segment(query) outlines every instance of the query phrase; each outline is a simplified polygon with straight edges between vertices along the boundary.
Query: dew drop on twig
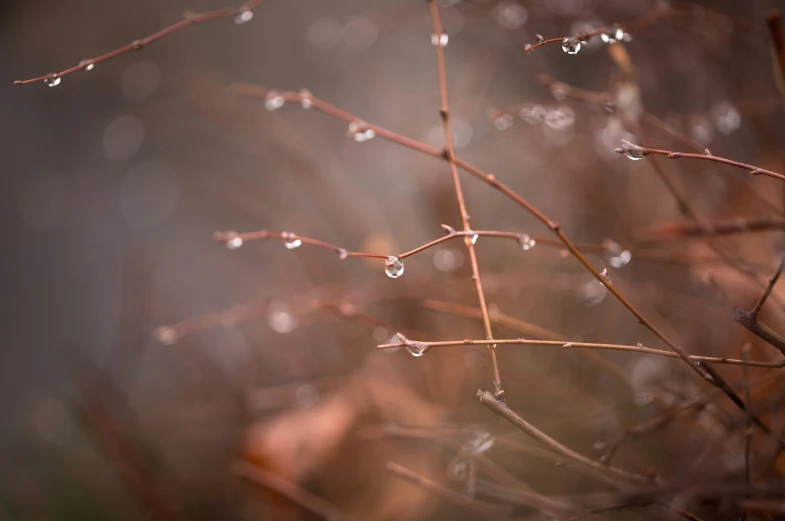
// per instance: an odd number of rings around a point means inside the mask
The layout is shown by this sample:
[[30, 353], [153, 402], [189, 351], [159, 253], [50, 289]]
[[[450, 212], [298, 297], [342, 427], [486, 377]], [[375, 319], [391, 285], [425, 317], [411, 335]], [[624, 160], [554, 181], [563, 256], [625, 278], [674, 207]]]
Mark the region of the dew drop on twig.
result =
[[225, 232], [225, 244], [228, 249], [233, 250], [240, 248], [244, 243], [243, 239], [237, 232], [233, 231]]
[[285, 247], [290, 250], [298, 248], [302, 245], [302, 240], [294, 234], [290, 232], [282, 232], [281, 236], [283, 237]]
[[249, 21], [253, 18], [253, 12], [250, 10], [246, 10], [234, 17], [234, 23], [240, 25], [238, 24], [243, 24]]
[[389, 256], [385, 261], [385, 272], [388, 277], [394, 278], [398, 278], [403, 274], [404, 270], [404, 265], [402, 261], [398, 258], [394, 256]]
[[533, 248], [536, 244], [536, 240], [527, 234], [521, 234], [518, 239], [520, 245], [523, 250], [527, 251]]
[[448, 44], [449, 38], [448, 34], [445, 32], [440, 33], [442, 34], [434, 33], [431, 36], [431, 43], [435, 46], [439, 46], [444, 47]]
[[283, 95], [279, 92], [275, 90], [272, 90], [267, 93], [264, 104], [266, 109], [269, 111], [273, 111], [278, 109], [282, 107], [285, 103], [285, 99]]
[[581, 43], [579, 39], [573, 36], [565, 38], [562, 42], [562, 50], [566, 53], [574, 55], [580, 51], [581, 47]]
[[61, 83], [62, 79], [62, 78], [54, 74], [51, 74], [44, 78], [43, 82], [49, 87], [53, 87], [57, 86]]

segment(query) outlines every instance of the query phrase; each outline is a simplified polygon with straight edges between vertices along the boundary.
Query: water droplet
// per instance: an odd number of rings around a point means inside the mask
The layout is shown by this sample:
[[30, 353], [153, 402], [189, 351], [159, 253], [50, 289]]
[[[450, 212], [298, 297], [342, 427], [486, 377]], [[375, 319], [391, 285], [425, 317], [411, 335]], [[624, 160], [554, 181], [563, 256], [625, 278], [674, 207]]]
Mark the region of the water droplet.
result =
[[732, 103], [726, 102], [720, 102], [711, 109], [711, 114], [716, 127], [719, 132], [725, 135], [728, 135], [738, 129], [741, 123], [741, 115]]
[[536, 34], [536, 39], [538, 43], [543, 43], [545, 40], [544, 36], [540, 35], [541, 34]]
[[47, 76], [46, 76], [43, 81], [48, 87], [53, 87], [58, 86], [61, 82], [62, 81], [61, 77], [60, 77], [55, 74], [51, 74]]
[[90, 59], [86, 59], [81, 61], [80, 61], [79, 65], [81, 68], [82, 66], [84, 71], [90, 71], [94, 69], [95, 67], [95, 63]]
[[312, 93], [306, 89], [302, 89], [299, 94], [300, 94], [301, 100], [300, 102], [303, 109], [309, 109], [313, 106]]
[[468, 448], [471, 453], [478, 455], [488, 451], [495, 443], [494, 437], [489, 433], [485, 431], [476, 430], [474, 436], [468, 441]]
[[172, 345], [178, 341], [179, 337], [178, 333], [174, 328], [165, 326], [155, 329], [154, 336], [157, 341], [164, 345]]
[[467, 478], [469, 471], [469, 464], [465, 459], [461, 458], [454, 458], [448, 462], [447, 471], [449, 478], [454, 481], [463, 481]]
[[397, 343], [402, 343], [410, 354], [415, 357], [420, 357], [428, 351], [429, 347], [422, 343], [409, 340], [404, 335], [400, 333], [396, 333], [395, 337]]
[[281, 236], [283, 237], [285, 247], [290, 250], [298, 248], [302, 245], [302, 240], [294, 234], [290, 232], [282, 232]]
[[586, 283], [582, 289], [582, 297], [585, 305], [590, 306], [596, 305], [603, 301], [606, 296], [608, 291], [604, 284], [596, 279], [592, 279]]
[[518, 239], [519, 243], [524, 251], [527, 251], [533, 248], [536, 244], [536, 240], [527, 234], [521, 234]]
[[470, 240], [472, 245], [476, 244], [478, 240], [479, 236], [479, 235], [475, 233], [476, 234], [471, 235], [471, 239]]
[[714, 128], [708, 117], [701, 115], [696, 115], [691, 118], [690, 125], [690, 135], [695, 141], [704, 146], [710, 144], [714, 138], [715, 134]]
[[244, 243], [243, 239], [237, 232], [233, 231], [228, 231], [223, 234], [226, 247], [231, 250], [239, 249]]
[[544, 119], [547, 126], [555, 130], [562, 130], [571, 126], [575, 119], [575, 112], [571, 107], [563, 106], [547, 112]]
[[543, 121], [548, 111], [543, 107], [539, 105], [535, 105], [532, 107], [526, 107], [522, 109], [519, 114], [520, 118], [530, 125], [534, 125], [538, 124]]
[[297, 322], [296, 318], [286, 304], [282, 302], [272, 302], [268, 308], [268, 324], [272, 330], [282, 334], [291, 333], [297, 326]]
[[571, 349], [573, 346], [573, 344], [569, 342], [562, 345], [563, 350], [564, 349]]
[[401, 260], [394, 256], [389, 256], [385, 261], [385, 272], [387, 276], [393, 278], [397, 278], [403, 274], [404, 270], [404, 265]]
[[618, 269], [628, 264], [631, 259], [631, 252], [628, 250], [624, 250], [617, 242], [610, 239], [605, 239], [603, 242], [603, 246], [605, 250], [605, 255], [611, 267]]
[[431, 36], [431, 43], [435, 46], [439, 46], [444, 47], [448, 44], [449, 38], [447, 32], [442, 32], [441, 34], [433, 33]]
[[234, 23], [240, 25], [238, 24], [243, 24], [249, 21], [253, 18], [253, 12], [250, 10], [245, 10], [234, 18]]
[[377, 326], [373, 332], [373, 336], [374, 340], [381, 343], [387, 341], [389, 338], [389, 334], [386, 328], [382, 326]]
[[617, 26], [612, 29], [606, 32], [601, 33], [601, 37], [602, 41], [609, 44], [624, 40], [625, 34], [621, 27]]
[[633, 160], [642, 160], [645, 154], [641, 148], [626, 140], [623, 140], [621, 149], [623, 153], [628, 159]]
[[607, 268], [604, 268], [602, 272], [600, 273], [600, 277], [605, 281], [603, 285], [608, 284], [610, 284], [610, 276], [609, 276]]
[[344, 260], [349, 257], [348, 252], [348, 251], [342, 248], [341, 247], [338, 251], [338, 255], [340, 260]]
[[278, 109], [282, 107], [285, 103], [285, 99], [283, 95], [279, 92], [275, 90], [270, 90], [267, 94], [265, 98], [265, 108], [269, 111], [273, 111]]
[[581, 47], [581, 43], [579, 39], [575, 37], [568, 37], [563, 40], [562, 44], [562, 48], [564, 52], [572, 55], [576, 54], [580, 51]]
[[513, 117], [509, 114], [501, 114], [494, 118], [493, 122], [495, 127], [499, 130], [503, 131], [511, 127], [514, 121]]
[[348, 135], [352, 137], [356, 142], [364, 142], [374, 138], [376, 134], [374, 129], [367, 126], [367, 123], [363, 122], [351, 122], [348, 127]]

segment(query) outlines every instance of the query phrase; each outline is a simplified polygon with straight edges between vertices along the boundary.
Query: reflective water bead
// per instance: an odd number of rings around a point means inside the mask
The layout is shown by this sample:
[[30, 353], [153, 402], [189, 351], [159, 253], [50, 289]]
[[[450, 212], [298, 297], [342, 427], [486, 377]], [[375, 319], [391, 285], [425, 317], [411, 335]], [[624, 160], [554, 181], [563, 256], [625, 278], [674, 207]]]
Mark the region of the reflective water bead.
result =
[[282, 107], [285, 103], [285, 99], [281, 93], [274, 90], [272, 90], [267, 93], [265, 100], [265, 108], [269, 111], [273, 111], [278, 109]]
[[735, 131], [741, 125], [741, 116], [737, 109], [730, 102], [720, 102], [711, 109], [711, 114], [716, 127], [719, 132], [725, 135], [728, 135]]
[[164, 345], [171, 345], [177, 342], [179, 338], [177, 331], [173, 327], [164, 326], [156, 329], [154, 333], [154, 336], [157, 341]]
[[606, 32], [601, 33], [601, 38], [603, 42], [608, 43], [615, 43], [623, 40], [625, 35], [623, 29], [617, 26], [612, 29]]
[[635, 145], [626, 140], [623, 140], [621, 149], [623, 153], [628, 159], [635, 160], [642, 160], [645, 154], [642, 148]]
[[511, 127], [514, 121], [513, 117], [509, 114], [501, 114], [494, 118], [493, 122], [495, 127], [499, 130], [505, 130]]
[[456, 481], [462, 481], [466, 479], [468, 475], [469, 470], [469, 466], [468, 462], [464, 459], [455, 457], [448, 464], [447, 471], [450, 479]]
[[253, 12], [250, 10], [245, 10], [234, 18], [234, 23], [238, 24], [243, 24], [249, 21], [253, 18]]
[[539, 124], [545, 117], [547, 113], [546, 109], [540, 105], [535, 105], [529, 109], [528, 107], [521, 109], [519, 114], [521, 118], [527, 123], [533, 125]]
[[389, 256], [385, 261], [385, 272], [387, 276], [393, 278], [397, 278], [403, 274], [404, 270], [404, 265], [402, 261], [398, 258], [394, 256]]
[[536, 240], [527, 234], [521, 234], [518, 239], [519, 243], [524, 251], [528, 251], [536, 245]]
[[443, 32], [440, 34], [434, 32], [431, 36], [431, 43], [435, 46], [439, 46], [444, 47], [448, 44], [449, 38], [447, 32]]
[[617, 269], [622, 267], [629, 263], [631, 259], [631, 252], [628, 250], [623, 250], [617, 255], [609, 258], [609, 263], [612, 267]]
[[479, 235], [475, 233], [476, 234], [471, 235], [471, 239], [470, 240], [472, 245], [476, 244], [478, 240], [479, 236]]
[[84, 71], [90, 71], [94, 69], [95, 65], [94, 61], [89, 59], [85, 59], [85, 60], [80, 61], [79, 65], [81, 68], [82, 66]]
[[302, 245], [302, 240], [294, 234], [290, 232], [282, 232], [281, 236], [283, 237], [285, 247], [290, 250], [295, 249]]
[[428, 350], [428, 346], [419, 342], [415, 342], [408, 339], [400, 332], [395, 334], [395, 339], [397, 343], [404, 344], [405, 347], [410, 354], [415, 357], [420, 357]]
[[268, 324], [272, 330], [278, 333], [285, 334], [292, 332], [297, 326], [297, 320], [289, 308], [284, 302], [272, 302], [268, 308]]
[[303, 88], [300, 92], [301, 101], [300, 101], [302, 109], [310, 109], [313, 105], [312, 95], [311, 92]]
[[43, 82], [49, 87], [54, 87], [60, 84], [62, 80], [61, 77], [58, 76], [54, 74], [51, 74], [44, 78]]
[[348, 251], [342, 248], [341, 247], [338, 251], [338, 255], [340, 260], [345, 260], [349, 255], [348, 256]]
[[564, 39], [562, 43], [562, 50], [569, 54], [576, 54], [580, 51], [581, 47], [581, 43], [579, 39], [575, 37], [571, 36]]
[[225, 241], [226, 247], [231, 250], [239, 249], [244, 243], [243, 239], [237, 232], [233, 231], [229, 231], [225, 233]]

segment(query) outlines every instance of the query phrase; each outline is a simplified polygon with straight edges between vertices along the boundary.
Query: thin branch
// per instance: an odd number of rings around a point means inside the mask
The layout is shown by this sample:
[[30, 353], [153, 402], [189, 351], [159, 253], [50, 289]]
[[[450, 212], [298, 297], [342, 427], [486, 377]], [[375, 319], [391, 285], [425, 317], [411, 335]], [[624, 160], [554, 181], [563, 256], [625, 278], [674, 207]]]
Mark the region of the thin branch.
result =
[[396, 476], [423, 489], [430, 491], [455, 504], [483, 514], [499, 516], [505, 516], [511, 512], [509, 508], [474, 499], [447, 488], [440, 484], [394, 462], [387, 462], [387, 470]]
[[759, 322], [758, 317], [761, 308], [769, 297], [785, 266], [785, 254], [782, 258], [777, 270], [770, 280], [761, 297], [751, 311], [747, 312], [738, 308], [734, 310], [734, 319], [750, 331], [776, 348], [785, 356], [785, 337]]
[[[402, 342], [377, 345], [377, 349], [388, 349], [404, 347], [414, 344], [428, 349], [435, 347], [496, 344], [501, 345], [523, 345], [556, 347], [566, 349], [593, 349], [634, 352], [678, 359], [678, 355], [670, 351], [662, 350], [646, 347], [640, 344], [636, 346], [617, 344], [593, 343], [558, 340], [530, 340], [518, 338], [520, 339], [511, 339], [475, 340], [470, 339], [426, 342], [409, 340]], [[751, 361], [747, 362], [743, 360], [721, 357], [689, 355], [689, 358], [695, 362], [707, 362], [734, 365], [747, 365], [751, 367], [778, 368], [785, 367], [785, 360], [777, 362]]]
[[780, 276], [785, 266], [785, 254], [783, 256], [777, 270], [770, 280], [763, 294], [750, 313], [751, 313], [756, 319], [762, 307], [770, 295]]
[[710, 237], [714, 235], [729, 235], [756, 232], [785, 230], [785, 219], [765, 216], [756, 218], [743, 218], [721, 219], [702, 222], [696, 222], [660, 225], [647, 228], [640, 234], [640, 240], [646, 242], [660, 241], [692, 237]]
[[275, 474], [247, 462], [239, 461], [232, 466], [232, 472], [254, 483], [284, 496], [305, 509], [318, 515], [328, 521], [340, 521], [343, 517], [340, 511], [334, 506], [325, 500], [303, 489], [297, 485]]
[[[445, 61], [445, 42], [443, 43], [444, 30], [436, 0], [428, 0], [429, 8], [433, 31], [433, 39], [436, 52], [438, 80], [441, 105], [439, 111], [442, 121], [445, 144], [444, 155], [449, 165], [463, 228], [467, 232], [471, 230], [469, 214], [467, 210], [456, 162], [450, 117]], [[489, 317], [473, 240], [467, 236], [464, 241], [468, 252], [472, 273], [472, 279], [474, 283], [480, 308], [482, 313], [484, 330], [487, 338], [492, 340], [493, 334]], [[495, 396], [503, 400], [503, 391], [495, 347], [492, 343], [488, 347], [491, 357], [494, 375]]]
[[724, 164], [749, 171], [750, 175], [762, 175], [785, 181], [785, 175], [752, 165], [712, 155], [708, 150], [703, 154], [671, 151], [637, 146], [625, 142], [624, 146], [614, 149], [616, 153], [628, 155], [631, 154], [644, 156], [653, 154], [665, 156], [672, 159], [694, 159], [710, 161]]
[[76, 65], [58, 72], [53, 72], [45, 75], [24, 80], [16, 80], [14, 84], [23, 85], [38, 82], [48, 82], [51, 86], [54, 82], [58, 82], [62, 77], [81, 70], [90, 70], [97, 64], [111, 59], [128, 52], [140, 50], [147, 45], [192, 25], [232, 16], [242, 16], [246, 13], [251, 13], [253, 9], [262, 4], [266, 0], [250, 0], [236, 7], [230, 7], [199, 14], [189, 12], [184, 19], [141, 39], [137, 39], [126, 45], [106, 53], [95, 58], [83, 60]]
[[497, 399], [490, 393], [486, 391], [478, 390], [480, 401], [492, 411], [505, 419], [525, 433], [567, 459], [610, 479], [616, 484], [620, 482], [628, 484], [651, 485], [656, 482], [648, 477], [632, 473], [616, 468], [604, 465], [600, 462], [586, 457], [563, 445], [527, 422], [515, 413], [503, 402]]
[[[563, 232], [559, 224], [551, 220], [519, 194], [501, 182], [492, 174], [487, 173], [459, 158], [452, 158], [453, 164], [494, 188], [522, 207], [548, 228], [580, 263], [619, 300], [638, 321], [672, 350], [696, 372], [704, 379], [708, 376], [704, 368], [697, 366], [687, 355], [684, 350], [660, 331], [645, 317], [596, 269], [588, 261], [575, 245]], [[306, 91], [300, 93], [282, 92], [245, 84], [234, 85], [235, 92], [258, 98], [266, 99], [270, 96], [280, 96], [287, 101], [301, 101], [308, 98], [311, 107], [349, 123], [356, 123], [362, 121], [351, 114], [314, 97]], [[437, 158], [448, 160], [444, 151], [372, 124], [363, 122], [364, 128], [375, 130], [375, 135], [406, 147]]]
[[488, 230], [475, 230], [457, 231], [443, 224], [448, 234], [439, 238], [417, 247], [409, 251], [397, 254], [380, 254], [365, 252], [353, 252], [332, 244], [319, 240], [300, 236], [290, 232], [273, 232], [266, 230], [239, 233], [230, 231], [226, 232], [217, 232], [213, 234], [214, 241], [223, 243], [232, 248], [237, 247], [246, 242], [254, 240], [281, 240], [295, 248], [302, 244], [307, 244], [337, 252], [341, 260], [349, 257], [386, 259], [392, 255], [402, 260], [447, 241], [460, 237], [468, 238], [473, 243], [481, 236], [510, 239], [520, 242], [528, 242], [532, 240], [528, 234]]

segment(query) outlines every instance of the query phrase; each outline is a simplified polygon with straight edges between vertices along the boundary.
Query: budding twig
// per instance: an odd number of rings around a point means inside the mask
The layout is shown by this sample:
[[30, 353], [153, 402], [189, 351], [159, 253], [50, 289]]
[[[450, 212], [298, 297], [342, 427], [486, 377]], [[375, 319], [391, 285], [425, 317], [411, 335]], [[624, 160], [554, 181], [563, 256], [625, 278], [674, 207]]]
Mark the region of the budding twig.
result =
[[14, 84], [23, 85], [38, 82], [50, 82], [57, 81], [64, 76], [85, 69], [90, 70], [97, 64], [129, 52], [140, 50], [147, 45], [176, 32], [192, 25], [217, 19], [249, 13], [266, 0], [249, 0], [239, 6], [220, 9], [204, 13], [187, 13], [184, 19], [141, 39], [134, 40], [130, 43], [92, 59], [82, 60], [79, 64], [63, 70], [24, 80], [16, 80]]
[[[640, 344], [636, 346], [619, 344], [593, 343], [558, 340], [531, 340], [519, 338], [512, 339], [475, 340], [471, 339], [423, 342], [419, 341], [415, 343], [427, 349], [434, 347], [473, 345], [487, 345], [491, 344], [506, 345], [523, 345], [556, 347], [566, 349], [592, 349], [635, 352], [678, 359], [678, 355], [673, 352], [646, 347]], [[721, 357], [689, 355], [690, 359], [696, 362], [708, 362], [733, 365], [741, 365], [753, 367], [776, 368], [785, 367], [785, 360], [777, 362], [751, 361]], [[409, 340], [405, 342], [390, 343], [377, 345], [377, 349], [387, 349], [404, 347], [414, 340]]]

